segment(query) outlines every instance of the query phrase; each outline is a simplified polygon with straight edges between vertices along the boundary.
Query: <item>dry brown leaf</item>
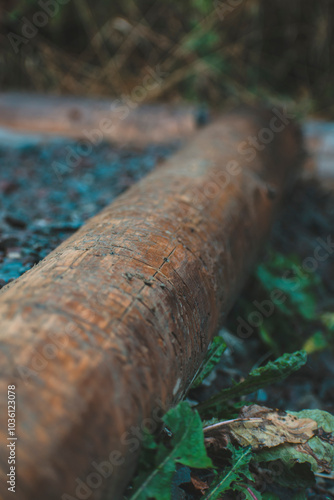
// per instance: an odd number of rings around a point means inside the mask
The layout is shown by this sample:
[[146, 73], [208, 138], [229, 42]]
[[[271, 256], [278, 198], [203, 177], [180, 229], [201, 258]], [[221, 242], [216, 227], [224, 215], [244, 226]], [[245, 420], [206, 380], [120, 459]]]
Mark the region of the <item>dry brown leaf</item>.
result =
[[300, 418], [282, 411], [274, 410], [256, 405], [242, 407], [239, 418], [233, 420], [222, 422], [208, 426], [204, 430], [206, 446], [213, 451], [226, 448], [228, 442], [236, 443], [242, 446], [250, 446], [255, 450], [274, 447], [284, 443], [302, 444], [307, 442], [310, 438], [314, 436], [318, 427], [316, 422], [309, 418]]
[[191, 476], [191, 482], [195, 489], [199, 491], [203, 496], [209, 487], [208, 483], [197, 478], [198, 477]]

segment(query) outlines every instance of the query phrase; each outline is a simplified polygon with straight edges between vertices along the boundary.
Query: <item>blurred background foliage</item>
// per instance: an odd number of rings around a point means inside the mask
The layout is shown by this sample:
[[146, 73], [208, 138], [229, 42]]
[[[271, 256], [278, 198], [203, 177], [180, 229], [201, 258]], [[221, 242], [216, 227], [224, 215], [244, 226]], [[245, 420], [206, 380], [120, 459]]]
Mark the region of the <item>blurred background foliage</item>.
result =
[[[142, 84], [146, 75], [156, 71], [161, 77], [161, 83], [145, 95], [145, 100], [189, 100], [208, 103], [212, 106], [262, 99], [293, 100], [309, 112], [333, 115], [333, 34], [334, 0], [151, 0], [7, 0], [2, 2], [0, 22], [1, 44], [0, 66], [1, 72], [0, 85], [2, 89], [22, 89], [84, 95], [106, 95], [110, 96], [131, 95], [135, 87]], [[8, 36], [11, 32], [22, 37], [23, 24], [34, 21], [35, 12], [43, 11], [41, 5], [49, 2], [56, 6], [46, 25], [38, 29], [36, 35], [21, 43], [16, 55]]]

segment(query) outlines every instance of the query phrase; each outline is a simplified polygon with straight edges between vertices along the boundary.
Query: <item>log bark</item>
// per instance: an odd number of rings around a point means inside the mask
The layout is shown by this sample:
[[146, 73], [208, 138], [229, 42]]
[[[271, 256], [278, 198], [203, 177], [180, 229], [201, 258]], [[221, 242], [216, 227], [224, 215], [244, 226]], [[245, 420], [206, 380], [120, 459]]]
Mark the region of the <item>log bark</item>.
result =
[[175, 141], [189, 137], [204, 123], [208, 121], [207, 111], [191, 106], [177, 106], [162, 104], [142, 104], [131, 101], [125, 101], [97, 98], [84, 98], [72, 96], [65, 96], [13, 93], [0, 93], [0, 126], [23, 132], [38, 133], [45, 135], [71, 137], [89, 142], [94, 145], [106, 140], [123, 145], [143, 146], [154, 143], [163, 143]]
[[[142, 427], [156, 428], [158, 415], [183, 397], [199, 368], [211, 339], [226, 316], [244, 283], [268, 232], [284, 191], [295, 176], [301, 156], [301, 139], [297, 127], [290, 123], [269, 135], [270, 124], [279, 122], [271, 112], [258, 113], [243, 111], [230, 114], [199, 132], [188, 145], [92, 219], [34, 268], [0, 292], [1, 345], [0, 410], [3, 441], [7, 442], [7, 410], [4, 397], [9, 384], [15, 385], [17, 398], [17, 500], [102, 498], [107, 490], [112, 500], [120, 498], [135, 466]], [[3, 476], [8, 472], [8, 448], [2, 446], [0, 460]], [[0, 488], [1, 498], [7, 498], [7, 484], [2, 480]], [[250, 147], [250, 136], [258, 137], [260, 148]], [[260, 138], [272, 136], [270, 143], [261, 143]]]

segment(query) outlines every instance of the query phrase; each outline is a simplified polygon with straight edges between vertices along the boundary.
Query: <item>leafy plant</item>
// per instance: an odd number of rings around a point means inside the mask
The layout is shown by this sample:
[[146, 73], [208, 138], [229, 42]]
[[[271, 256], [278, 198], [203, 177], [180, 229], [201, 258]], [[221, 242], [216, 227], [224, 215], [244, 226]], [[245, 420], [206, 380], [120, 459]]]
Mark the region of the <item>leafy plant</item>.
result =
[[[215, 500], [219, 498], [222, 493], [231, 489], [240, 490], [240, 485], [231, 486], [233, 482], [238, 482], [243, 481], [244, 476], [252, 481], [253, 479], [249, 471], [249, 466], [252, 456], [250, 447], [245, 449], [241, 448], [237, 449], [230, 444], [229, 443], [228, 448], [232, 454], [232, 465], [224, 471], [224, 474], [218, 475], [213, 481], [209, 490], [203, 498], [203, 500]], [[242, 491], [246, 491], [246, 488], [242, 487]]]
[[282, 356], [273, 362], [270, 361], [263, 367], [258, 368], [251, 371], [244, 381], [236, 384], [229, 388], [223, 390], [203, 403], [199, 404], [197, 408], [202, 414], [206, 414], [210, 410], [215, 410], [220, 405], [228, 400], [249, 394], [269, 385], [283, 380], [293, 373], [301, 368], [307, 362], [307, 356], [305, 351], [299, 351], [289, 354], [287, 353]]
[[256, 271], [256, 276], [265, 291], [270, 294], [273, 290], [278, 290], [283, 294], [284, 300], [273, 300], [278, 310], [288, 316], [293, 316], [297, 314], [303, 318], [309, 320], [315, 318], [315, 300], [314, 291], [316, 287], [320, 285], [319, 277], [313, 273], [306, 273], [302, 268], [300, 263], [297, 258], [292, 256], [287, 257], [277, 252], [271, 251], [268, 262], [260, 264]]
[[163, 442], [156, 443], [151, 436], [147, 437], [144, 447], [146, 452], [142, 455], [139, 472], [133, 484], [134, 492], [130, 500], [143, 500], [154, 498], [161, 500], [170, 500], [172, 479], [176, 469], [176, 464], [182, 464], [190, 467], [199, 468], [203, 468], [212, 467], [212, 463], [206, 452], [203, 433], [202, 424], [199, 415], [196, 411], [192, 410], [187, 402], [181, 402], [177, 407], [173, 408], [163, 417], [163, 421], [172, 434], [171, 440], [166, 444]]
[[[163, 422], [168, 429], [172, 437], [155, 441], [151, 435], [147, 435], [145, 439], [138, 472], [133, 484], [133, 494], [129, 500], [147, 500], [153, 498], [159, 500], [171, 500], [171, 488], [174, 475], [178, 464], [193, 468], [205, 469], [212, 468], [212, 462], [208, 456], [204, 442], [203, 425], [198, 412], [192, 409], [187, 402], [181, 402], [178, 406], [170, 410], [163, 418]], [[220, 392], [217, 396], [197, 407], [206, 411], [215, 407], [223, 401], [250, 393], [271, 383], [282, 380], [305, 364], [307, 358], [304, 351], [284, 355], [278, 359], [252, 371], [244, 381]], [[254, 450], [250, 447], [242, 447], [236, 448], [230, 441], [225, 448], [231, 452], [230, 465], [219, 471], [213, 471], [214, 476], [208, 489], [203, 498], [213, 500], [219, 498], [222, 493], [231, 490], [243, 492], [245, 498], [258, 499], [262, 498], [251, 484], [254, 480], [249, 470], [249, 466], [254, 457]], [[202, 381], [220, 358], [225, 346], [220, 338], [216, 338], [213, 342], [198, 379]]]
[[[319, 275], [315, 272], [308, 272], [304, 270], [302, 262], [295, 255], [286, 256], [270, 248], [267, 260], [259, 265], [253, 276], [252, 290], [244, 295], [239, 301], [229, 320], [229, 326], [232, 331], [237, 328], [238, 318], [243, 318], [246, 322], [255, 313], [262, 318], [258, 326], [251, 328], [256, 330], [264, 344], [277, 355], [287, 351], [303, 348], [309, 353], [323, 350], [331, 346], [333, 338], [331, 327], [333, 314], [320, 310], [316, 305], [323, 291]], [[304, 341], [306, 335], [309, 339]]]
[[219, 362], [223, 353], [226, 349], [226, 344], [221, 337], [216, 336], [213, 339], [199, 373], [192, 384], [192, 388], [195, 388], [199, 386], [207, 376], [211, 373], [214, 368]]

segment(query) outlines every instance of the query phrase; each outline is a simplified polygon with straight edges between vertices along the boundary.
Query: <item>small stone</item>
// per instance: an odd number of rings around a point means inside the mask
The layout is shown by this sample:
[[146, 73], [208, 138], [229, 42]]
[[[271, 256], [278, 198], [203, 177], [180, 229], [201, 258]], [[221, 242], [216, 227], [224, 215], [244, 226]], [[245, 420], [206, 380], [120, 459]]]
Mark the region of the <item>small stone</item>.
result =
[[21, 253], [18, 251], [10, 251], [7, 253], [7, 257], [10, 259], [20, 259], [21, 257]]
[[21, 218], [18, 216], [14, 216], [10, 214], [7, 214], [4, 219], [6, 223], [15, 228], [20, 229], [25, 229], [27, 225], [25, 221]]

